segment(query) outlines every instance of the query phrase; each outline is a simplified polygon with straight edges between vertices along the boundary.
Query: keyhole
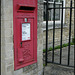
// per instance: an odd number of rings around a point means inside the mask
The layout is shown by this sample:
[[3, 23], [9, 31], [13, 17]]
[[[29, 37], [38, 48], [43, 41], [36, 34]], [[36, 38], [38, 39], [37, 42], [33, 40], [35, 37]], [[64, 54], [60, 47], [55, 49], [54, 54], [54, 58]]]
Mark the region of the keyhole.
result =
[[22, 42], [20, 43], [21, 45], [22, 48]]

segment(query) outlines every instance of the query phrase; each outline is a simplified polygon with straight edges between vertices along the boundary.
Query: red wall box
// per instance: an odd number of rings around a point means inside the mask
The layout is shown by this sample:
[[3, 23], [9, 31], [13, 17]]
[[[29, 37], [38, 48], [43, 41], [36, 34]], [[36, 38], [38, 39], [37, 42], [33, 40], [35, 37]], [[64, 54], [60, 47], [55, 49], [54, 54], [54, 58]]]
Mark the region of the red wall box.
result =
[[16, 70], [21, 68], [32, 64], [37, 62], [37, 0], [13, 0], [13, 26], [14, 40], [14, 69]]

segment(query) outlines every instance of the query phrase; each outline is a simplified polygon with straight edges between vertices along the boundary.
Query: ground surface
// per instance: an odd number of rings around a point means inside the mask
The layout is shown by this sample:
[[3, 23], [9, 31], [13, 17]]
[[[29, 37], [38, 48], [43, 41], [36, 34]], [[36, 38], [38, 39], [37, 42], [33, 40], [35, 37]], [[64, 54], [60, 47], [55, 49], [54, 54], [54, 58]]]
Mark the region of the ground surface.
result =
[[[50, 63], [48, 63], [48, 64], [44, 69], [44, 75], [74, 75], [74, 68], [72, 67], [68, 67], [54, 64]], [[64, 47], [62, 50], [62, 63], [63, 65], [67, 65], [68, 57], [68, 47]], [[70, 66], [74, 66], [74, 46], [72, 44], [70, 51]], [[60, 55], [60, 50], [55, 50], [54, 53], [54, 62], [59, 63]], [[52, 61], [52, 52], [50, 52], [52, 51], [48, 52], [48, 61]]]

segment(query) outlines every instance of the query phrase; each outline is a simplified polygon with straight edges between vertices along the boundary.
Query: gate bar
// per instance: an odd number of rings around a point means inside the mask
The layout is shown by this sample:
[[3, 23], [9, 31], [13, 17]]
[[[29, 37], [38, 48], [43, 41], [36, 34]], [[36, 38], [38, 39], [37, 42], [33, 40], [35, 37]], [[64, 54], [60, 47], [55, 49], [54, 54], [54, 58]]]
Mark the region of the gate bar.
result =
[[[74, 73], [75, 71], [75, 8], [74, 10]], [[74, 8], [75, 6], [75, 0], [74, 1]]]
[[[70, 8], [70, 20], [69, 31], [69, 42], [68, 53], [68, 67], [70, 63], [70, 44], [71, 40], [70, 42], [71, 38], [71, 26], [72, 14], [72, 8]], [[72, 7], [72, 0], [71, 1], [70, 7]]]
[[48, 45], [48, 0], [45, 2], [47, 2], [46, 5], [46, 49], [45, 62], [46, 67], [47, 65], [47, 57]]
[[[49, 8], [48, 9], [48, 10], [53, 9], [62, 9], [62, 7], [58, 8], [60, 7], [54, 7], [56, 8], [52, 7], [51, 7]], [[75, 9], [75, 7], [63, 7], [63, 9], [71, 9], [69, 8]]]
[[60, 63], [61, 65], [62, 55], [62, 42], [63, 30], [63, 0], [62, 3], [62, 11], [61, 22], [61, 34], [60, 45]]
[[[60, 65], [60, 64], [64, 66], [74, 67], [69, 65], [70, 63], [70, 47], [71, 33], [71, 27], [72, 13], [72, 9], [74, 9], [74, 40], [75, 38], [75, 0], [74, 3], [74, 7], [72, 7], [72, 0], [71, 0], [70, 7], [63, 7], [63, 0], [62, 3], [62, 7], [57, 8], [59, 7], [55, 7], [55, 0], [54, 3], [54, 7], [52, 8], [48, 8], [48, 0], [46, 2], [46, 49], [45, 62], [46, 66], [48, 62], [49, 63], [52, 63]], [[68, 60], [67, 65], [61, 64], [62, 56], [62, 41], [63, 27], [63, 9], [70, 9], [70, 18], [69, 31], [69, 40], [68, 53]], [[61, 40], [60, 45], [61, 48], [60, 49], [60, 60], [59, 58], [60, 62], [59, 63], [55, 63], [54, 60], [54, 49], [55, 35], [55, 9], [62, 9], [62, 13], [61, 22], [61, 37], [60, 42]], [[48, 45], [48, 10], [51, 10], [49, 9], [54, 9], [53, 16], [54, 16], [53, 19], [53, 46], [52, 57], [52, 61], [48, 61], [47, 57]], [[74, 45], [74, 50], [75, 48], [75, 43]], [[75, 63], [75, 60], [74, 61]]]
[[53, 18], [53, 47], [52, 58], [52, 62], [54, 62], [54, 48], [55, 36], [55, 0], [54, 2], [54, 7]]

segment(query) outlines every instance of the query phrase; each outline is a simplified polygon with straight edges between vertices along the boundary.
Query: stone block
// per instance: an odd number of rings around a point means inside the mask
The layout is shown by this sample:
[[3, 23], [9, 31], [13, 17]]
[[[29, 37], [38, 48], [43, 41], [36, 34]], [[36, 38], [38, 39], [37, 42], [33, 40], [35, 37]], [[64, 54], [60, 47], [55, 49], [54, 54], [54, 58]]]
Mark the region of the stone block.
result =
[[3, 31], [5, 27], [4, 26], [4, 22], [5, 21], [1, 20], [1, 27], [2, 31], [1, 29], [1, 36], [3, 32], [2, 29]]
[[14, 70], [13, 64], [9, 64], [11, 65], [6, 65], [7, 67], [6, 66], [7, 72], [15, 71]]
[[38, 73], [38, 69], [37, 68], [33, 70], [33, 75], [37, 74]]
[[13, 7], [13, 0], [3, 0], [3, 4], [4, 8], [8, 8]]
[[40, 70], [38, 73], [38, 75], [43, 75], [43, 70]]
[[23, 69], [21, 69], [23, 68], [19, 69], [15, 71], [14, 70], [14, 75], [21, 75], [23, 73]]
[[[12, 9], [14, 8], [10, 7], [8, 8], [4, 8], [4, 20], [12, 21], [13, 19], [13, 12], [12, 14], [13, 10]], [[9, 14], [10, 14], [10, 15], [9, 16]]]
[[10, 65], [14, 63], [14, 61], [13, 57], [8, 57], [10, 58], [6, 58], [5, 61], [6, 65]]
[[[4, 48], [5, 44], [5, 38], [3, 37], [1, 37], [1, 46], [3, 46]], [[4, 35], [3, 34], [3, 36], [4, 36]]]
[[13, 50], [5, 50], [5, 57], [7, 58], [11, 57], [12, 59], [13, 55]]
[[7, 44], [11, 43], [9, 44], [13, 43], [13, 36], [9, 37], [5, 37], [5, 43]]
[[8, 72], [4, 75], [14, 75], [12, 71]]
[[[13, 30], [13, 26], [13, 21], [4, 21], [4, 25], [5, 29], [8, 28], [12, 28], [11, 30]], [[13, 32], [12, 31], [12, 33], [13, 33]]]
[[5, 50], [6, 48], [9, 52], [9, 50], [13, 50], [13, 44], [11, 43], [12, 44], [6, 44], [5, 46]]
[[8, 37], [13, 36], [13, 33], [11, 28], [6, 28], [5, 31], [5, 37]]
[[[14, 55], [13, 40], [13, 0], [1, 0], [1, 11], [2, 9], [1, 14], [1, 18], [2, 22], [1, 20], [2, 24], [1, 22], [2, 32], [1, 31], [2, 35], [2, 41], [1, 39], [2, 45], [2, 49], [0, 50], [3, 50], [2, 53], [3, 54], [5, 55], [2, 55], [2, 61], [3, 59], [2, 64], [2, 69], [5, 73], [6, 74], [3, 73], [2, 75], [42, 75], [42, 71], [40, 70], [43, 70], [43, 64], [42, 60], [41, 60], [43, 56], [42, 57], [42, 52], [43, 46], [42, 48], [43, 44], [43, 39], [40, 38], [44, 35], [41, 34], [43, 33], [42, 29], [43, 15], [43, 7], [42, 9], [43, 5], [37, 4], [39, 5], [38, 10], [39, 8], [38, 13], [39, 11], [38, 16], [38, 47], [40, 48], [37, 48], [38, 59], [37, 63], [27, 66], [18, 70], [14, 71]], [[44, 1], [42, 0], [37, 1], [40, 3]], [[38, 67], [39, 64], [39, 69]]]

